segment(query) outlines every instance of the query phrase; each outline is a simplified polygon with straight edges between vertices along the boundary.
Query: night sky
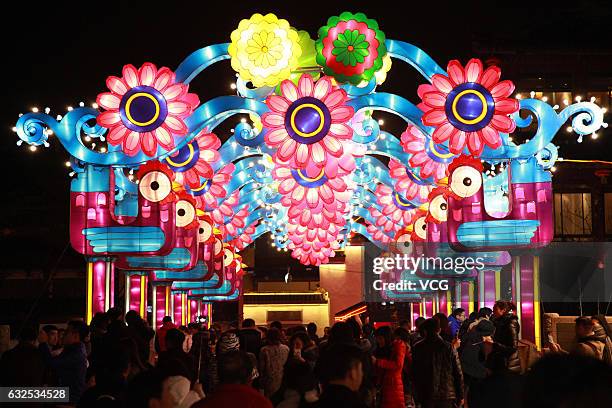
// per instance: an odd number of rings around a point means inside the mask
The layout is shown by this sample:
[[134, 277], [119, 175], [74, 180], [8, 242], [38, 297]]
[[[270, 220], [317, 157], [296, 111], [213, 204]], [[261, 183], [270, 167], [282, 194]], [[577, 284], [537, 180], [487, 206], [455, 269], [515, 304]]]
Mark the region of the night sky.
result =
[[[97, 94], [106, 91], [105, 80], [108, 75], [120, 75], [122, 66], [128, 62], [138, 66], [147, 61], [174, 69], [192, 52], [204, 46], [229, 41], [229, 36], [240, 20], [256, 12], [273, 12], [297, 28], [307, 30], [315, 39], [317, 30], [331, 16], [345, 10], [365, 12], [368, 17], [376, 19], [388, 38], [405, 40], [424, 49], [443, 67], [449, 59], [458, 58], [465, 62], [471, 55], [472, 43], [476, 41], [525, 49], [597, 49], [609, 54], [612, 50], [608, 42], [611, 12], [607, 1], [593, 2], [575, 1], [571, 7], [532, 5], [539, 2], [530, 2], [523, 8], [492, 8], [497, 1], [457, 1], [455, 7], [445, 7], [437, 1], [433, 9], [418, 9], [409, 2], [372, 1], [359, 5], [355, 2], [314, 1], [256, 2], [154, 2], [120, 5], [110, 2], [76, 2], [71, 5], [35, 5], [29, 2], [15, 2], [2, 25], [3, 69], [3, 107], [0, 131], [1, 171], [4, 191], [0, 211], [0, 270], [11, 267], [28, 268], [53, 264], [68, 242], [68, 204], [69, 176], [64, 163], [68, 158], [59, 143], [51, 138], [51, 148], [32, 153], [24, 146], [16, 147], [17, 136], [11, 131], [19, 112], [25, 112], [35, 106], [42, 110], [49, 106], [53, 115], [64, 114], [67, 106], [77, 106], [81, 100], [88, 105], [94, 102]], [[202, 101], [232, 92], [229, 86], [235, 77], [228, 60], [217, 64], [195, 80], [189, 89], [198, 93]], [[424, 80], [405, 64], [395, 63], [382, 90], [390, 90], [417, 102], [416, 87]], [[609, 144], [585, 145], [575, 151], [575, 158], [607, 158]], [[62, 265], [82, 265], [82, 258], [69, 248]]]

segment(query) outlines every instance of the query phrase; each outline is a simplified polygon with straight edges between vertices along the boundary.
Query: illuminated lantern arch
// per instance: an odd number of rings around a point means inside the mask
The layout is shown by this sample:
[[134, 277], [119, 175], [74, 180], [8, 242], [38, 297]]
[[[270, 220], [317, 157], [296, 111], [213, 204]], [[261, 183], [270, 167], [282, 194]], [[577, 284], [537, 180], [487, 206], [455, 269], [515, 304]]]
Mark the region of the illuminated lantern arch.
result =
[[[223, 247], [234, 254], [269, 232], [276, 248], [289, 251], [303, 264], [324, 264], [346, 245], [351, 235], [358, 232], [385, 250], [398, 242], [440, 241], [454, 251], [502, 253], [508, 249], [545, 246], [552, 238], [551, 169], [558, 155], [552, 138], [569, 119], [577, 135], [591, 134], [604, 125], [602, 109], [590, 102], [573, 103], [559, 112], [541, 100], [512, 98], [514, 86], [496, 66], [485, 67], [477, 58], [463, 63], [452, 59], [444, 70], [420, 48], [405, 42], [387, 38], [377, 22], [363, 14], [346, 12], [328, 19], [315, 40], [273, 14], [258, 14], [241, 21], [229, 37], [230, 42], [206, 46], [186, 57], [175, 70], [146, 63], [139, 67], [124, 65], [120, 76], [109, 76], [97, 99], [98, 108], [78, 107], [57, 118], [38, 111], [19, 116], [15, 128], [21, 145], [48, 146], [51, 131], [69, 154], [73, 176], [70, 193], [72, 246], [89, 259], [92, 273], [94, 261], [131, 269], [150, 270], [159, 308], [167, 307], [175, 294], [185, 311], [193, 296], [212, 301], [237, 299], [241, 290], [242, 262], [223, 263]], [[202, 100], [188, 89], [192, 80], [206, 80], [208, 67], [227, 58], [238, 75], [235, 94]], [[377, 87], [391, 73], [392, 59], [408, 63], [428, 81], [413, 95], [377, 91]], [[400, 136], [384, 131], [371, 115], [380, 110], [404, 120], [406, 129]], [[509, 135], [517, 128], [527, 128], [535, 121], [537, 130], [527, 143], [515, 145]], [[235, 125], [231, 134], [214, 134], [219, 125], [240, 113], [250, 119]], [[483, 176], [482, 164], [505, 167], [489, 181]], [[503, 187], [504, 197], [488, 193], [489, 182]], [[202, 221], [212, 232], [200, 241]], [[95, 149], [93, 142], [107, 147]]]

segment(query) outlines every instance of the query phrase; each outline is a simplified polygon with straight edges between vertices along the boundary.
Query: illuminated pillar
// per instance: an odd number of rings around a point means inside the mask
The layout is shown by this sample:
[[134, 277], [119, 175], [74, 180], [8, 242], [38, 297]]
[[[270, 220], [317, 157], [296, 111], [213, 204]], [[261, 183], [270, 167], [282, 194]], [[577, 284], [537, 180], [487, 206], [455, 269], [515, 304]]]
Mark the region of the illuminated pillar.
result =
[[478, 302], [479, 308], [486, 307], [492, 307], [496, 300], [497, 300], [501, 297], [500, 290], [500, 270], [482, 270], [478, 272]]
[[540, 305], [539, 282], [539, 257], [532, 255], [513, 256], [513, 299], [517, 305], [517, 309], [516, 313], [519, 318], [521, 329], [521, 338], [534, 343], [539, 350], [541, 347], [540, 322]]
[[143, 319], [146, 319], [147, 303], [148, 276], [146, 272], [141, 272], [125, 271], [125, 311], [133, 310], [138, 312]]
[[450, 316], [452, 312], [452, 308], [449, 296], [450, 295], [450, 291], [441, 291], [436, 295], [438, 300], [437, 305], [438, 312], [444, 313], [448, 316]]
[[114, 262], [112, 258], [97, 258], [87, 261], [86, 297], [86, 320], [88, 324], [94, 315], [99, 312], [104, 312], [114, 306]]
[[457, 284], [455, 288], [455, 292], [456, 298], [455, 302], [456, 308], [463, 308], [468, 314], [474, 312], [474, 282], [470, 281], [462, 281]]
[[171, 299], [172, 301], [171, 292], [171, 282], [165, 283], [155, 283], [153, 287], [153, 292], [152, 307], [153, 311], [152, 316], [152, 326], [156, 329], [160, 327], [165, 316], [171, 316]]
[[178, 292], [172, 291], [172, 315], [174, 323], [178, 326], [186, 324], [187, 310], [187, 292]]

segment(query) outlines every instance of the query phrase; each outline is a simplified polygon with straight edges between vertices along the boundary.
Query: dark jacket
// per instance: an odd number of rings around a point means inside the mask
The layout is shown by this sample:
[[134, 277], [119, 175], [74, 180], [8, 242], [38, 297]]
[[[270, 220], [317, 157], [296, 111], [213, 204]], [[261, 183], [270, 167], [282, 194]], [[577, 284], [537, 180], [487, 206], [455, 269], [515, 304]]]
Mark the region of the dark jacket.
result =
[[360, 398], [358, 393], [351, 391], [347, 386], [332, 384], [328, 384], [324, 389], [319, 399], [318, 404], [318, 408], [365, 408], [366, 406]]
[[461, 400], [463, 397], [463, 377], [459, 358], [457, 353], [450, 343], [446, 342], [439, 336], [426, 338], [414, 345], [413, 352], [413, 369], [414, 397], [416, 402], [422, 402], [436, 400]]
[[157, 366], [164, 372], [169, 375], [181, 375], [189, 379], [192, 383], [195, 383], [197, 379], [197, 361], [192, 355], [184, 352], [182, 349], [171, 349], [160, 353]]
[[75, 402], [79, 400], [86, 387], [86, 382], [85, 384], [87, 365], [87, 357], [84, 343], [81, 342], [72, 344], [65, 345], [62, 352], [58, 356], [52, 357], [48, 346], [45, 342], [40, 345], [40, 349], [47, 363], [55, 372], [58, 378], [60, 386], [68, 386], [70, 393], [70, 402]]
[[247, 352], [252, 353], [258, 357], [259, 355], [259, 351], [262, 345], [261, 332], [254, 328], [245, 328], [238, 331], [238, 337], [240, 344], [240, 349]]
[[520, 327], [517, 316], [513, 314], [507, 314], [493, 320], [495, 327], [495, 332], [493, 338], [495, 343], [493, 351], [488, 360], [487, 364], [492, 371], [497, 371], [504, 368], [516, 373], [520, 373], [521, 369], [518, 351], [518, 346]]
[[45, 362], [41, 353], [32, 343], [19, 343], [17, 346], [3, 353], [0, 362], [0, 386], [42, 386], [48, 383], [48, 373]]

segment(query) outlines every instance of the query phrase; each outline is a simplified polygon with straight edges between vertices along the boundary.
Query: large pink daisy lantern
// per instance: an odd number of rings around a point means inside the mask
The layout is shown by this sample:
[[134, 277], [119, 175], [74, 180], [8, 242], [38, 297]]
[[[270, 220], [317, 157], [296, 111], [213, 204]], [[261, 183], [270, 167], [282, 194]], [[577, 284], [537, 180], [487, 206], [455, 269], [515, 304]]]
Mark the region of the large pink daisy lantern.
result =
[[110, 129], [107, 136], [108, 143], [114, 146], [118, 144], [127, 155], [134, 156], [141, 150], [149, 157], [155, 156], [159, 145], [167, 152], [175, 148], [174, 137], [184, 135], [189, 131], [184, 121], [200, 103], [197, 94], [188, 93], [188, 85], [175, 82], [175, 73], [165, 66], [158, 70], [153, 63], [145, 63], [138, 69], [130, 64], [123, 66], [122, 77], [109, 76], [105, 83], [110, 91], [98, 95], [97, 104], [106, 110], [97, 116], [97, 122], [100, 126]]

